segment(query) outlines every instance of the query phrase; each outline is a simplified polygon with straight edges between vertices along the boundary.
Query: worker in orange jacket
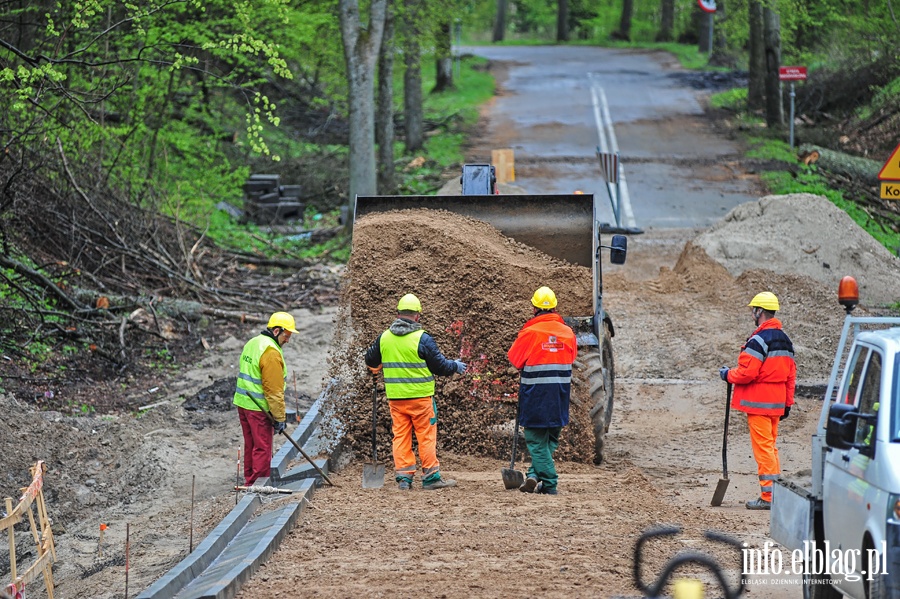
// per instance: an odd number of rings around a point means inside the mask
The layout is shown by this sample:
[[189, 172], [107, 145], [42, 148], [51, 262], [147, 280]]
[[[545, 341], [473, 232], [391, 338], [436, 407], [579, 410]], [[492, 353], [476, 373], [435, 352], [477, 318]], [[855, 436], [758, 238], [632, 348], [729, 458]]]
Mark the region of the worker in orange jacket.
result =
[[512, 365], [520, 371], [519, 400], [519, 422], [524, 428], [526, 445], [533, 460], [520, 490], [524, 492], [557, 495], [558, 478], [553, 458], [562, 428], [568, 424], [571, 389], [572, 367], [577, 354], [576, 335], [557, 312], [557, 299], [550, 287], [540, 287], [532, 296], [533, 317], [525, 323], [508, 352], [508, 358]]
[[779, 422], [787, 418], [794, 403], [796, 376], [796, 367], [792, 342], [782, 329], [782, 323], [775, 316], [780, 304], [772, 292], [762, 292], [755, 296], [747, 306], [752, 307], [752, 315], [757, 328], [742, 347], [736, 368], [720, 367], [720, 377], [725, 381], [734, 385], [731, 408], [747, 413], [753, 454], [757, 463], [761, 497], [746, 503], [746, 508], [753, 510], [771, 510], [773, 480], [777, 479], [781, 472], [776, 442]]

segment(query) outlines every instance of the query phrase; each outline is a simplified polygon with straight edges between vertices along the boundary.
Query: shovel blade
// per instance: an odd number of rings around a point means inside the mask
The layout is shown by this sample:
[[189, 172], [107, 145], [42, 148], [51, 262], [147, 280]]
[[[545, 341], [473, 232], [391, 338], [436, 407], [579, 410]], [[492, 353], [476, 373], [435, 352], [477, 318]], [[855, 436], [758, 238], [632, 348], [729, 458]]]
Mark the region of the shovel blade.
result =
[[367, 489], [381, 488], [384, 486], [385, 468], [384, 464], [372, 464], [366, 463], [363, 467], [362, 488]]
[[729, 479], [725, 478], [720, 478], [718, 482], [710, 505], [716, 507], [721, 505], [725, 494], [729, 485]]
[[501, 471], [503, 481], [505, 489], [509, 490], [521, 487], [524, 483], [525, 478], [523, 473], [511, 468], [503, 468]]

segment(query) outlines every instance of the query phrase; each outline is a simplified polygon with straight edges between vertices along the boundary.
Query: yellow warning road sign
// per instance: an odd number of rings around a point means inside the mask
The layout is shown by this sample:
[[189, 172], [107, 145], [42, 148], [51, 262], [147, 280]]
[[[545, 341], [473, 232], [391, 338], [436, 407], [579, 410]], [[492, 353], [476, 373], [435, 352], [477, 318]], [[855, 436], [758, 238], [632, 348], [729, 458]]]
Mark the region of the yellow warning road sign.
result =
[[[887, 180], [896, 181], [900, 181], [900, 144], [894, 150], [884, 165], [879, 173], [878, 178], [883, 181]], [[881, 198], [885, 198], [883, 194]]]
[[900, 200], [900, 181], [881, 182], [881, 193], [880, 195], [881, 199], [887, 199]]

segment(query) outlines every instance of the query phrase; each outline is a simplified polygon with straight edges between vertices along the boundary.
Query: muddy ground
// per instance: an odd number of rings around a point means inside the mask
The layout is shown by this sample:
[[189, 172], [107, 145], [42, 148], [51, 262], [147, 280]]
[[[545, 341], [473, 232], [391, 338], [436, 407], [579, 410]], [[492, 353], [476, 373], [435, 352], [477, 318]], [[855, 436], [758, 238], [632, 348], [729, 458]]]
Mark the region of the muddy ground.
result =
[[[821, 404], [814, 391], [826, 380], [842, 317], [832, 286], [807, 273], [779, 274], [767, 269], [752, 269], [733, 276], [728, 259], [713, 260], [702, 248], [714, 232], [697, 230], [652, 230], [631, 239], [627, 264], [606, 269], [604, 299], [615, 323], [616, 405], [604, 464], [560, 460], [560, 495], [554, 498], [504, 491], [499, 470], [509, 462], [460, 451], [460, 440], [442, 428], [439, 453], [445, 473], [459, 481], [459, 487], [432, 493], [417, 489], [402, 495], [389, 481], [381, 491], [361, 490], [362, 454], [333, 476], [338, 488], [322, 487], [281, 549], [242, 590], [240, 597], [294, 597], [300, 584], [308, 596], [502, 596], [603, 597], [640, 595], [632, 582], [632, 551], [636, 536], [649, 527], [668, 523], [685, 529], [677, 540], [648, 548], [647, 578], [680, 548], [709, 549], [722, 560], [734, 565], [734, 555], [701, 539], [704, 530], [720, 530], [756, 547], [767, 539], [768, 515], [742, 508], [758, 489], [744, 418], [736, 414], [730, 428], [729, 474], [732, 482], [721, 508], [708, 507], [720, 471], [724, 387], [717, 377], [717, 366], [734, 363], [741, 342], [753, 327], [745, 303], [758, 289], [770, 289], [782, 297], [784, 324], [796, 343], [801, 389], [807, 391], [782, 427], [780, 442], [784, 473], [796, 476], [809, 468], [808, 441]], [[48, 460], [47, 492], [60, 560], [55, 567], [58, 597], [111, 598], [125, 596], [125, 528], [130, 531], [129, 595], [135, 595], [184, 557], [235, 503], [230, 488], [236, 476], [240, 433], [227, 391], [242, 341], [257, 329], [251, 325], [213, 345], [201, 364], [169, 380], [171, 400], [136, 419], [35, 414], [10, 397], [4, 398], [4, 410], [25, 443], [4, 448], [19, 455], [23, 469], [34, 459]], [[326, 352], [348, 353], [346, 320], [336, 321], [337, 307], [315, 312], [296, 311], [299, 333], [286, 348], [291, 371], [297, 373], [301, 410], [317, 395], [330, 371]], [[441, 334], [448, 355], [456, 348], [446, 330], [457, 315], [427, 310], [425, 327]], [[751, 597], [798, 597], [799, 587], [754, 586]], [[785, 235], [813, 240], [839, 232], [805, 226], [800, 219]], [[387, 325], [391, 310], [377, 301], [361, 330]], [[456, 258], [467, 246], [449, 238], [433, 248]], [[521, 318], [516, 309], [522, 298], [513, 297], [505, 329]], [[753, 223], [742, 219], [732, 232], [737, 240]], [[99, 523], [110, 524], [98, 548]], [[859, 250], [878, 254], [878, 247], [863, 245]], [[28, 596], [43, 596], [38, 584]], [[22, 552], [30, 540], [20, 533]], [[828, 216], [830, 203], [816, 208]], [[196, 501], [191, 518], [192, 482]]]

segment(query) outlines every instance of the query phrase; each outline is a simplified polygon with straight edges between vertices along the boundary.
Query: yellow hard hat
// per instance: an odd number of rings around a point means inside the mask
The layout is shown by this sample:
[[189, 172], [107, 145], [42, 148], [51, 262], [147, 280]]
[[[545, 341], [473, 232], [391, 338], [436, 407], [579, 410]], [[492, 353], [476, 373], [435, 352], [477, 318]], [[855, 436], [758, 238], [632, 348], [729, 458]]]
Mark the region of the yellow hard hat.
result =
[[292, 333], [296, 333], [294, 316], [286, 312], [277, 312], [272, 314], [268, 322], [267, 327], [268, 329], [279, 327]]
[[779, 303], [777, 298], [772, 292], [761, 292], [756, 295], [747, 306], [754, 307], [758, 307], [770, 312], [775, 312], [779, 310]]
[[537, 308], [543, 310], [549, 310], [555, 308], [557, 305], [557, 299], [554, 292], [549, 287], [543, 286], [536, 290], [531, 300], [532, 305]]
[[405, 294], [399, 301], [397, 307], [397, 311], [405, 311], [422, 312], [422, 307], [420, 301], [414, 294]]

